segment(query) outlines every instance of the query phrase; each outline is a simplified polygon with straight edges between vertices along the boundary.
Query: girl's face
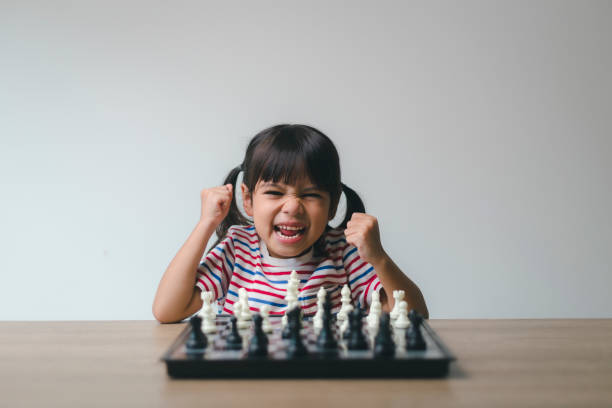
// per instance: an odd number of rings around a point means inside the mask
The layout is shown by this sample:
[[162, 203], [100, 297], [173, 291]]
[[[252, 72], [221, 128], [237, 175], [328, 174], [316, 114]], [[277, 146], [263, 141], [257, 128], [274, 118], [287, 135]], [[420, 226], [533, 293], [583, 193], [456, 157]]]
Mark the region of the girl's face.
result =
[[279, 258], [288, 258], [295, 257], [307, 251], [319, 238], [323, 233], [328, 221], [334, 216], [330, 214], [330, 197], [328, 192], [319, 189], [307, 179], [301, 179], [294, 185], [259, 181], [252, 193], [248, 191], [246, 185], [242, 184], [243, 199], [245, 212], [253, 218], [257, 233], [264, 241], [271, 256]]

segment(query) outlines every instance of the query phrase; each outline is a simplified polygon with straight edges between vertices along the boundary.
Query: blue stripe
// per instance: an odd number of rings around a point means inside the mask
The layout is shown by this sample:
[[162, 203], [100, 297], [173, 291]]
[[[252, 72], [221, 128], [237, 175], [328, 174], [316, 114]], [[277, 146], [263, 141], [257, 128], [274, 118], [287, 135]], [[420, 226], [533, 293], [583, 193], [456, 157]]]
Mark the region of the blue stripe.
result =
[[260, 248], [258, 247], [252, 248], [246, 243], [240, 240], [235, 238], [234, 241], [235, 241], [247, 247], [250, 251], [254, 252], [258, 250]]
[[344, 268], [344, 266], [343, 265], [339, 266], [329, 265], [324, 265], [326, 266], [322, 266], [314, 270], [313, 273], [314, 275], [314, 272], [327, 269], [332, 269], [339, 270]]
[[235, 266], [239, 269], [251, 275], [255, 275], [255, 273], [244, 267], [238, 263], [236, 263]]
[[347, 253], [343, 258], [343, 262], [346, 261], [346, 260], [350, 255], [356, 251], [357, 251], [357, 248], [356, 247], [354, 248]]
[[233, 270], [233, 266], [232, 262], [229, 261], [227, 254], [225, 250], [219, 246], [216, 249], [220, 250], [223, 254], [225, 258], [225, 260], [229, 267], [230, 271]]
[[368, 269], [360, 275], [350, 281], [349, 280], [349, 285], [352, 285], [353, 283], [361, 278], [367, 274], [375, 268], [371, 267]]
[[[251, 297], [248, 297], [248, 300], [254, 302], [266, 304], [273, 306], [282, 307], [286, 306], [285, 304], [277, 303], [260, 299], [255, 298]], [[228, 293], [231, 294], [236, 297], [239, 297], [237, 293], [233, 291], [229, 290], [228, 289]]]
[[212, 276], [221, 284], [221, 280], [219, 276], [216, 275], [206, 263], [202, 263]]

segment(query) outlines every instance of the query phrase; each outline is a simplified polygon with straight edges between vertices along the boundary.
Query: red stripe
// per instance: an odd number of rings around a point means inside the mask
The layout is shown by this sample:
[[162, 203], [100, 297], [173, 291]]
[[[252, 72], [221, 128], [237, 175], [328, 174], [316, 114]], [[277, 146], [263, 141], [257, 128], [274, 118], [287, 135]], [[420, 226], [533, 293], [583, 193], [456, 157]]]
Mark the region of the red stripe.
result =
[[378, 281], [374, 287], [373, 290], [375, 291], [378, 287], [380, 285], [380, 281]]
[[254, 267], [261, 266], [259, 263], [255, 264], [252, 262], [247, 260], [243, 257], [242, 256], [237, 254], [236, 257], [237, 259], [241, 259], [244, 262]]
[[245, 234], [251, 237], [256, 237], [257, 235], [256, 233], [252, 233], [248, 232], [245, 228], [235, 227], [231, 228], [230, 227], [230, 231], [234, 232], [232, 233], [240, 232]]
[[350, 244], [347, 244], [341, 247], [338, 247], [334, 249], [330, 249], [330, 252], [333, 253], [337, 252], [338, 251], [343, 251], [350, 246], [348, 245]]
[[236, 236], [241, 238], [245, 240], [251, 244], [258, 244], [258, 240], [250, 240], [248, 236], [246, 236], [246, 232], [244, 235], [241, 233], [236, 232], [235, 235]]
[[200, 282], [204, 287], [206, 291], [210, 291], [208, 287], [205, 282], [204, 282], [202, 278], [198, 278], [198, 282]]
[[214, 257], [221, 261], [222, 271], [228, 282], [229, 280], [229, 276], [228, 272], [229, 268], [230, 267], [226, 266], [224, 259], [223, 259], [215, 253], [213, 252], [211, 252]]
[[354, 274], [360, 269], [366, 265], [367, 265], [367, 263], [365, 260], [363, 263], [356, 268], [350, 272], [349, 271], [349, 275], [353, 275]]
[[314, 284], [308, 285], [307, 285], [302, 288], [302, 291], [309, 289], [314, 288], [320, 287], [326, 284], [330, 284], [337, 285], [342, 282], [328, 281], [325, 281]]
[[[244, 249], [239, 246], [235, 246], [235, 249], [239, 250], [250, 257], [255, 260], [259, 259], [259, 257], [257, 256], [253, 256], [250, 251], [248, 251]], [[238, 256], [237, 253], [236, 256]]]
[[[246, 278], [242, 276], [237, 272], [232, 275], [235, 276], [239, 278], [239, 279], [248, 283], [253, 283], [253, 281]], [[233, 280], [232, 281], [233, 283]]]
[[369, 281], [369, 283], [366, 288], [363, 294], [363, 303], [365, 304], [367, 301], [367, 295], [370, 287], [372, 283], [376, 277], [376, 275], [373, 275]]
[[345, 269], [348, 271], [353, 264], [354, 263], [359, 260], [361, 259], [359, 255], [357, 255], [349, 264], [345, 266]]
[[248, 287], [242, 286], [233, 281], [230, 284], [230, 286], [233, 285], [239, 288], [243, 288], [248, 292], [253, 292], [260, 293], [266, 295], [275, 297], [280, 299], [284, 299], [284, 297], [285, 296], [274, 293], [257, 289]]
[[207, 279], [208, 279], [211, 284], [212, 288], [213, 287], [216, 298], [216, 299], [219, 298], [218, 292], [216, 286], [212, 280], [207, 274], [202, 275]]

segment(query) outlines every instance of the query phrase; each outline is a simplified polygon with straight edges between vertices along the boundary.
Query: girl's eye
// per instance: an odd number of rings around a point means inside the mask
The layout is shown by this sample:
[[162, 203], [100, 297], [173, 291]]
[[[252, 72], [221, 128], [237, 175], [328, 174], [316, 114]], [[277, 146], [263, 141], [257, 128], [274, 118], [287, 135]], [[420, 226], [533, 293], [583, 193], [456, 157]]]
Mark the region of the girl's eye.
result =
[[309, 194], [304, 194], [304, 197], [308, 197], [321, 198], [321, 195], [316, 193], [307, 193]]
[[279, 196], [283, 194], [282, 193], [278, 191], [270, 190], [265, 192], [264, 193], [264, 194], [271, 195]]

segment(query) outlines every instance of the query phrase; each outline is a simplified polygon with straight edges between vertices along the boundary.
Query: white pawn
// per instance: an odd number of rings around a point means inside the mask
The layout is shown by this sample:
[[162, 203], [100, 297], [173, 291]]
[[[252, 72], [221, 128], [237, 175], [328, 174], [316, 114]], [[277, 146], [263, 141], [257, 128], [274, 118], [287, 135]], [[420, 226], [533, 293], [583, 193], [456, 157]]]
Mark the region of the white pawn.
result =
[[406, 293], [402, 290], [394, 290], [393, 292], [394, 302], [394, 306], [390, 314], [390, 319], [394, 320], [398, 318], [399, 309], [399, 305], [404, 298], [405, 294]]
[[337, 315], [337, 319], [339, 323], [347, 319], [347, 313], [354, 309], [351, 304], [351, 291], [346, 283], [341, 290], [341, 299], [342, 305], [340, 310]]
[[239, 291], [239, 302], [241, 305], [241, 313], [239, 319], [241, 320], [250, 321], [252, 318], [252, 314], [249, 306], [248, 299], [248, 293], [245, 288], [240, 288]]
[[410, 323], [410, 322], [408, 318], [408, 306], [407, 302], [403, 301], [401, 301], [399, 305], [399, 311], [398, 316], [394, 323], [394, 328], [399, 329], [405, 329], [409, 327]]
[[263, 305], [260, 309], [260, 314], [262, 317], [262, 330], [266, 333], [271, 333], [273, 330], [271, 323], [270, 325], [269, 316], [270, 306], [268, 305]]
[[211, 292], [207, 291], [202, 291], [201, 294], [202, 303], [202, 307], [198, 314], [203, 320], [206, 316], [207, 311], [204, 310], [205, 306], [211, 302], [212, 294]]
[[326, 291], [322, 285], [317, 293], [317, 310], [313, 318], [313, 323], [315, 330], [320, 330], [322, 327], [322, 322], [323, 324], [322, 318], [324, 311], [324, 306], [326, 295]]
[[382, 312], [382, 307], [380, 301], [380, 296], [378, 291], [372, 292], [372, 301], [367, 319], [370, 334], [371, 333], [375, 333], [378, 329], [379, 325], [380, 316]]

